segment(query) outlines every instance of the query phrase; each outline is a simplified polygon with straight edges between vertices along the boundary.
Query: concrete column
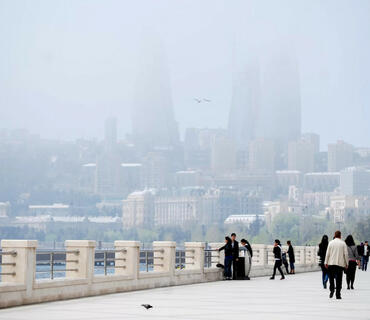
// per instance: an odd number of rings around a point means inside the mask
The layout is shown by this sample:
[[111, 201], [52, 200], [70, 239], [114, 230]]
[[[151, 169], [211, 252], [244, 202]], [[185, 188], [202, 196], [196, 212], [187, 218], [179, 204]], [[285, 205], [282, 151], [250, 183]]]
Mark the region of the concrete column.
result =
[[301, 246], [300, 249], [300, 264], [302, 264], [302, 265], [306, 264], [306, 248], [305, 246]]
[[222, 247], [226, 243], [209, 243], [209, 247], [211, 248], [212, 252], [212, 268], [215, 268], [218, 263], [223, 264], [224, 264], [224, 260], [225, 254], [224, 256], [224, 251], [219, 252], [218, 249]]
[[2, 282], [23, 284], [26, 285], [27, 295], [32, 291], [35, 279], [36, 263], [36, 249], [38, 244], [37, 240], [2, 240], [1, 242], [2, 252], [7, 254], [2, 256]]
[[115, 241], [114, 244], [116, 252], [115, 253], [115, 275], [123, 275], [132, 277], [134, 279], [138, 279], [140, 270], [140, 241]]
[[273, 252], [274, 246], [272, 245], [267, 245], [266, 248], [266, 258], [265, 263], [266, 261], [265, 265], [274, 265], [275, 261], [274, 253]]
[[[254, 253], [253, 258], [253, 262], [257, 263], [255, 264], [261, 266], [269, 264], [268, 263], [268, 257], [267, 246], [263, 244], [253, 244], [252, 247]], [[257, 259], [258, 261], [255, 260]]]
[[185, 261], [186, 269], [194, 269], [204, 271], [205, 253], [204, 255], [205, 243], [203, 242], [185, 242]]
[[82, 278], [87, 279], [92, 282], [94, 274], [95, 250], [96, 242], [92, 240], [65, 240], [66, 256], [66, 278]]
[[176, 242], [170, 241], [153, 241], [154, 261], [154, 271], [167, 272], [172, 276], [174, 275], [175, 269], [176, 247]]

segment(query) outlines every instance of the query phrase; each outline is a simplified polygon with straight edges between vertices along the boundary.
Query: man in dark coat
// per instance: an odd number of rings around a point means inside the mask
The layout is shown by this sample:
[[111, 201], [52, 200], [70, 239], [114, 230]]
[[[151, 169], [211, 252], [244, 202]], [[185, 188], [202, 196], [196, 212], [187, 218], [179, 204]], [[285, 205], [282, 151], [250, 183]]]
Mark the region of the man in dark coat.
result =
[[236, 242], [236, 235], [237, 234], [233, 233], [231, 235], [231, 241], [233, 260], [233, 269], [232, 274], [233, 280], [236, 280], [237, 278], [237, 264], [239, 257], [239, 244], [237, 240]]
[[290, 269], [290, 274], [295, 274], [295, 258], [294, 249], [292, 245], [290, 240], [288, 240], [287, 243], [288, 247], [288, 251], [287, 251], [289, 259]]

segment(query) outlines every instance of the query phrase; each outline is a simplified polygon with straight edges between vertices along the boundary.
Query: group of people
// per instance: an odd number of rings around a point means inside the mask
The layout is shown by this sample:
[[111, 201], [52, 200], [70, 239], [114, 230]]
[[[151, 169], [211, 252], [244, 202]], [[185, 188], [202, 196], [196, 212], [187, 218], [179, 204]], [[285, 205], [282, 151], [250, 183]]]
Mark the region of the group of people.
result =
[[240, 244], [236, 239], [236, 234], [232, 233], [230, 237], [226, 236], [225, 239], [225, 245], [220, 248], [219, 251], [224, 251], [225, 255], [223, 269], [224, 267], [224, 280], [250, 280], [249, 275], [251, 264], [251, 260], [253, 256], [253, 252], [252, 247], [249, 242], [245, 239], [241, 239]]
[[[239, 247], [239, 243], [236, 239], [236, 234], [232, 233], [230, 237], [226, 236], [225, 239], [225, 245], [220, 248], [219, 251], [225, 251], [224, 265], [219, 265], [224, 268], [224, 280], [235, 280], [237, 279], [250, 280], [249, 276], [253, 254], [252, 246], [250, 244], [246, 239], [242, 239]], [[280, 241], [276, 238], [274, 245], [273, 251], [275, 262], [272, 277], [269, 279], [274, 280], [277, 270], [279, 270], [282, 280], [286, 278], [281, 268], [283, 264], [287, 274], [295, 274], [295, 256], [293, 247], [291, 241], [287, 241], [288, 248], [287, 252], [283, 251]], [[287, 262], [289, 257], [289, 263]]]
[[353, 290], [354, 286], [356, 270], [358, 268], [366, 271], [369, 258], [370, 249], [367, 241], [358, 246], [357, 247], [352, 235], [348, 235], [344, 242], [341, 238], [342, 236], [340, 231], [336, 231], [333, 240], [329, 241], [328, 235], [323, 235], [319, 248], [318, 255], [320, 259], [320, 264], [322, 271], [322, 283], [325, 290], [327, 287], [327, 282], [329, 281], [330, 298], [332, 298], [335, 292], [337, 299], [341, 299], [341, 291], [342, 287], [343, 273], [346, 273], [347, 290]]
[[[284, 265], [287, 274], [295, 274], [295, 258], [294, 249], [290, 240], [287, 241], [287, 244], [288, 248], [287, 252], [283, 251], [280, 240], [276, 239], [274, 242], [274, 246], [273, 251], [275, 263], [274, 264], [273, 273], [270, 279], [270, 280], [274, 280], [275, 278], [276, 273], [277, 269], [280, 272], [281, 276], [280, 280], [284, 280], [285, 278], [283, 271], [281, 267]], [[288, 259], [289, 257], [289, 265], [288, 262], [287, 257]], [[290, 271], [289, 269], [290, 266]]]
[[[370, 252], [368, 241], [366, 241], [357, 246], [352, 235], [348, 235], [344, 242], [341, 238], [342, 236], [340, 231], [336, 231], [333, 240], [329, 241], [328, 235], [323, 235], [318, 251], [319, 261], [322, 271], [322, 282], [324, 289], [327, 289], [327, 283], [329, 280], [330, 299], [336, 294], [336, 299], [341, 299], [341, 294], [343, 274], [346, 273], [347, 290], [353, 290], [357, 268], [367, 272], [367, 268]], [[250, 280], [249, 276], [253, 254], [252, 248], [250, 244], [246, 239], [241, 239], [240, 244], [236, 239], [236, 234], [232, 233], [230, 237], [225, 236], [225, 245], [218, 250], [225, 252], [224, 265], [220, 265], [224, 270], [224, 280], [234, 280], [239, 279]], [[295, 274], [295, 254], [291, 241], [287, 241], [288, 250], [284, 252], [280, 240], [276, 239], [274, 242], [273, 252], [275, 263], [274, 261], [273, 273], [270, 279], [274, 281], [277, 270], [281, 275], [281, 280], [286, 279], [282, 268], [283, 264], [285, 266], [286, 274]]]

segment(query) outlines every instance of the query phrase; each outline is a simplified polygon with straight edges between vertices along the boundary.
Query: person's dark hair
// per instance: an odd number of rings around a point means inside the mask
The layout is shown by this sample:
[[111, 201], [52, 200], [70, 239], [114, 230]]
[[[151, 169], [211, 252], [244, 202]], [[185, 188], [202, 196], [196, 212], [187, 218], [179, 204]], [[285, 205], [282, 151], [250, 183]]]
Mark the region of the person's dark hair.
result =
[[353, 238], [352, 235], [348, 235], [346, 239], [345, 240], [345, 244], [346, 242], [347, 246], [355, 246], [355, 243]]
[[323, 235], [320, 245], [325, 246], [329, 245], [328, 244], [328, 236], [327, 235]]
[[287, 242], [288, 245], [291, 245], [291, 241], [289, 239]]
[[232, 243], [230, 242], [232, 241], [230, 237], [226, 236], [225, 239], [225, 241], [226, 239], [228, 243]]
[[337, 230], [336, 232], [335, 230], [334, 238], [340, 238], [341, 236], [341, 231]]
[[280, 245], [280, 240], [279, 239], [275, 239], [274, 242]]
[[231, 233], [231, 237], [233, 236], [237, 236], [236, 235], [235, 233]]
[[244, 238], [240, 240], [241, 243], [245, 243], [246, 244], [247, 243], [246, 238], [245, 240]]
[[365, 241], [365, 243], [368, 243], [368, 241]]

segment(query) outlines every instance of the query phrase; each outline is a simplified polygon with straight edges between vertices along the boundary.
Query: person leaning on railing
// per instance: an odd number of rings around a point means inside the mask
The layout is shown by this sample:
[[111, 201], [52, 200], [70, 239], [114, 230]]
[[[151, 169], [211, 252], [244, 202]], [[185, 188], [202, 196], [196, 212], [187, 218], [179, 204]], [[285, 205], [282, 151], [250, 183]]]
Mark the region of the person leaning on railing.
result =
[[225, 245], [217, 250], [221, 251], [223, 250], [225, 251], [224, 266], [224, 280], [232, 280], [231, 267], [233, 260], [233, 250], [230, 237], [226, 236], [225, 239]]

